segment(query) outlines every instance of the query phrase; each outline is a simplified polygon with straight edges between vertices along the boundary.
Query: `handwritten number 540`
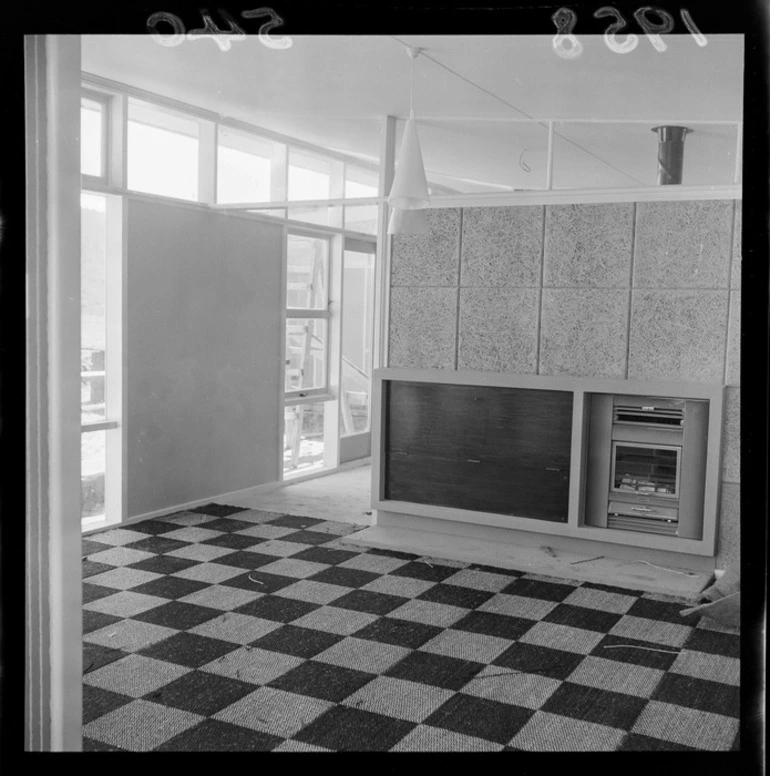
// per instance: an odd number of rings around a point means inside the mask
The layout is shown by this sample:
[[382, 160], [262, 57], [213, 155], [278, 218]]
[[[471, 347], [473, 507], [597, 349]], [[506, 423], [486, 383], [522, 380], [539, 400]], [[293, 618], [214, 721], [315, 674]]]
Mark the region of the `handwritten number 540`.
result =
[[[582, 53], [583, 47], [573, 30], [577, 22], [577, 14], [569, 8], [560, 8], [550, 17], [558, 30], [551, 43], [555, 53], [563, 58], [574, 59]], [[667, 46], [660, 35], [671, 33], [674, 27], [674, 18], [665, 10], [651, 6], [645, 6], [640, 8], [632, 15], [655, 49], [660, 52], [666, 51]], [[622, 42], [618, 40], [617, 33], [627, 27], [627, 22], [619, 10], [610, 6], [603, 6], [594, 13], [594, 18], [614, 17], [615, 21], [606, 30], [604, 36], [605, 43], [611, 51], [621, 54], [629, 53], [637, 47], [639, 40], [638, 36], [632, 33], [627, 34]], [[696, 27], [688, 10], [683, 7], [680, 12], [685, 25], [699, 47], [707, 46], [707, 39]], [[650, 18], [651, 14], [657, 15], [659, 21], [654, 21]]]
[[[232, 41], [245, 39], [246, 33], [226, 11], [220, 9], [219, 13], [227, 22], [230, 29], [226, 31], [218, 28], [205, 8], [200, 11], [204, 24], [203, 28], [190, 30], [186, 35], [184, 25], [179, 16], [166, 12], [156, 12], [148, 17], [147, 28], [152, 38], [161, 45], [168, 47], [178, 46], [186, 40], [199, 40], [210, 38], [224, 51], [230, 50]], [[241, 16], [248, 19], [269, 16], [270, 20], [261, 25], [258, 32], [259, 41], [270, 49], [289, 49], [293, 44], [293, 40], [288, 36], [272, 37], [269, 33], [284, 22], [273, 9], [265, 7], [241, 12]], [[171, 32], [161, 32], [159, 26], [163, 22], [171, 27]]]

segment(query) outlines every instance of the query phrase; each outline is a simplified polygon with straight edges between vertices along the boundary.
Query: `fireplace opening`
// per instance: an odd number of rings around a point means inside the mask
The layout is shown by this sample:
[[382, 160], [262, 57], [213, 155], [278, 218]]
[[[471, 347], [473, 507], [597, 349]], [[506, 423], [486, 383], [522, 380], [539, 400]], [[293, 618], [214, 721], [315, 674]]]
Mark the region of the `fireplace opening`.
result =
[[702, 537], [708, 402], [700, 400], [591, 394], [589, 406], [588, 459], [584, 524], [614, 529], [667, 535], [673, 537], [698, 538]]

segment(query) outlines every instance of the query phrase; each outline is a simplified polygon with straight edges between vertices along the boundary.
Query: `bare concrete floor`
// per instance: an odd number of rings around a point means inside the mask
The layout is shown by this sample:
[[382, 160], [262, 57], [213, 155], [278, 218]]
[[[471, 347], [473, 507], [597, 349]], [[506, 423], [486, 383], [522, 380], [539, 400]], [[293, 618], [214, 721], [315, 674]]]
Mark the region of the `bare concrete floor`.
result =
[[357, 524], [363, 526], [369, 526], [374, 524], [370, 503], [371, 481], [371, 464], [366, 464], [353, 468], [344, 470], [314, 479], [287, 485], [259, 495], [232, 501], [233, 505], [294, 515], [300, 515]]

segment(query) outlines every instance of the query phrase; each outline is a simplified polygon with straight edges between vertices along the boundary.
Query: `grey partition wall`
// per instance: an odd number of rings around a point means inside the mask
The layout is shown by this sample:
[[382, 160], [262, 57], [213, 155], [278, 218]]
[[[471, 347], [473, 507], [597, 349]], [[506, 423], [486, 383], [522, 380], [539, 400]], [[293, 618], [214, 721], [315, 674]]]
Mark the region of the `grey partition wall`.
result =
[[282, 226], [172, 203], [129, 197], [127, 201], [127, 259], [125, 341], [126, 413], [125, 422], [128, 517], [278, 480], [281, 358], [280, 325], [282, 311], [281, 282]]

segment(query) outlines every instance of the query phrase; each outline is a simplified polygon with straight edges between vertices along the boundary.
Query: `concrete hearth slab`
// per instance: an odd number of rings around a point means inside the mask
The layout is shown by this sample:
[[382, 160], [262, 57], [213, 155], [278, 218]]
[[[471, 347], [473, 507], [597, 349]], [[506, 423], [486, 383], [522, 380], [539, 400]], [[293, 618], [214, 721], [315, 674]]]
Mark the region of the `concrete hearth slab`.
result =
[[676, 597], [688, 601], [697, 601], [700, 592], [714, 580], [712, 573], [654, 566], [640, 559], [635, 561], [579, 554], [558, 549], [529, 547], [508, 543], [494, 542], [441, 533], [379, 525], [375, 525], [345, 537], [345, 542], [363, 546], [414, 553], [423, 556], [477, 563], [542, 575], [596, 583]]

